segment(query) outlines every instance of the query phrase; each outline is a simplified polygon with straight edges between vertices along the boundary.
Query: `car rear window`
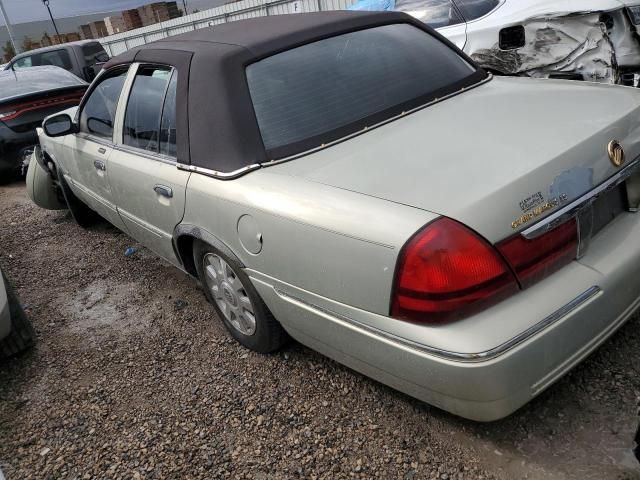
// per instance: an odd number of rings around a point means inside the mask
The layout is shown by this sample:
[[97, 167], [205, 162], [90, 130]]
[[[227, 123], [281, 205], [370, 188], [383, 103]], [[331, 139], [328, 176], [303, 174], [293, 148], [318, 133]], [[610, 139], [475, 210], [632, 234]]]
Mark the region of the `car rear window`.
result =
[[86, 44], [82, 46], [82, 51], [85, 58], [85, 62], [87, 66], [92, 66], [99, 62], [106, 62], [110, 58], [100, 43], [96, 42], [92, 43]]
[[393, 24], [354, 32], [318, 41], [271, 56], [248, 66], [246, 70], [248, 84], [257, 120], [267, 152], [271, 158], [286, 156], [316, 147], [400, 114], [468, 84], [477, 82], [480, 73], [454, 50], [430, 34], [409, 24]]
[[395, 5], [395, 10], [405, 12], [410, 14], [433, 28], [440, 28], [460, 24], [464, 22], [464, 20], [459, 13], [450, 0], [396, 0]]

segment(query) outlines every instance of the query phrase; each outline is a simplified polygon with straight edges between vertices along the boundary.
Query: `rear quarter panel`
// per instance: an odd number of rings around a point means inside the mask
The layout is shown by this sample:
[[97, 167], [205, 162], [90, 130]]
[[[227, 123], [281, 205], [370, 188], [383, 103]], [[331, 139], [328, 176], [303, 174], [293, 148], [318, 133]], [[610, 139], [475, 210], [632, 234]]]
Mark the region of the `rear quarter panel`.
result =
[[[284, 283], [329, 299], [386, 316], [389, 312], [390, 296], [398, 254], [405, 242], [421, 227], [435, 218], [434, 214], [383, 200], [291, 177], [270, 173], [263, 168], [235, 180], [223, 181], [195, 174], [189, 179], [184, 224], [198, 226], [217, 237], [251, 270]], [[243, 245], [238, 232], [238, 220], [245, 215], [251, 215], [262, 237], [262, 250], [257, 254], [250, 253]]]

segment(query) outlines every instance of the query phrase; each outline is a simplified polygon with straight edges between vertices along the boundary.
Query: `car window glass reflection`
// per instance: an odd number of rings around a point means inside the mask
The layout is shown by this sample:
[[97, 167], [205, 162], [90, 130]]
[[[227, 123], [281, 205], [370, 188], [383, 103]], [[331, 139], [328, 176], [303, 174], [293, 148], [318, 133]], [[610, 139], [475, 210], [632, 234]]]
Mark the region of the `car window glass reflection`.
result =
[[434, 28], [439, 28], [462, 23], [464, 21], [450, 0], [397, 0], [395, 10], [409, 13], [423, 22]]
[[455, 0], [455, 2], [464, 17], [468, 22], [482, 17], [490, 12], [500, 4], [499, 0]]
[[104, 79], [101, 82], [92, 92], [83, 108], [81, 115], [81, 130], [91, 134], [110, 139], [113, 133], [113, 127], [117, 105], [124, 82], [126, 76], [127, 70], [122, 70], [114, 75]]
[[176, 140], [176, 103], [177, 81], [177, 72], [174, 72], [171, 78], [169, 86], [167, 90], [162, 117], [162, 121], [160, 133], [160, 153], [168, 156], [177, 157]]
[[169, 80], [170, 70], [165, 67], [141, 67], [136, 75], [129, 98], [125, 115], [123, 134], [123, 144], [158, 153], [159, 145], [159, 134], [163, 101]]
[[33, 66], [32, 63], [32, 58], [33, 57], [29, 56], [20, 59], [14, 62], [13, 67], [14, 69], [27, 68]]

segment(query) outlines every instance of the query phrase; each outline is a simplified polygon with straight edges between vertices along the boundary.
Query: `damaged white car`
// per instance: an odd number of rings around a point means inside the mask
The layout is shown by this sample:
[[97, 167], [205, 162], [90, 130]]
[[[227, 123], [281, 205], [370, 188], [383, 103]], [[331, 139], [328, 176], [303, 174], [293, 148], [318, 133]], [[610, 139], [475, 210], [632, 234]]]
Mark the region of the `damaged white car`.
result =
[[640, 0], [360, 0], [352, 6], [351, 10], [393, 10], [406, 12], [435, 28], [486, 69], [496, 74], [528, 76], [542, 78], [560, 78], [637, 86], [640, 69], [640, 38], [637, 33], [640, 22]]

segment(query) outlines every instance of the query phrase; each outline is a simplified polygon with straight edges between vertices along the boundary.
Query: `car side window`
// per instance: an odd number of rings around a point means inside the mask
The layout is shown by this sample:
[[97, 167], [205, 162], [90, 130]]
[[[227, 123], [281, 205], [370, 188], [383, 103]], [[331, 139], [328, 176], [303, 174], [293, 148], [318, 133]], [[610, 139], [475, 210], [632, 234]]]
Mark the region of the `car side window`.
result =
[[468, 22], [479, 18], [487, 14], [496, 8], [500, 4], [500, 0], [454, 0], [464, 17]]
[[464, 20], [458, 12], [451, 0], [397, 0], [395, 6], [395, 10], [405, 12], [410, 14], [433, 28], [439, 28], [464, 23]]
[[107, 74], [101, 79], [99, 84], [92, 90], [82, 109], [80, 117], [80, 131], [108, 139], [112, 139], [116, 110], [120, 95], [127, 73], [127, 68], [119, 69]]
[[87, 66], [92, 66], [98, 63], [102, 63], [110, 60], [108, 55], [100, 43], [95, 42], [88, 44], [82, 46], [82, 51], [84, 56], [85, 62]]
[[32, 55], [18, 59], [12, 65], [14, 69], [27, 68], [32, 67], [33, 59]]
[[157, 153], [159, 149], [159, 137], [163, 104], [172, 70], [168, 67], [151, 67], [141, 66], [138, 70], [130, 93], [125, 114], [123, 133], [123, 144]]
[[177, 71], [173, 71], [166, 95], [163, 109], [160, 136], [160, 153], [167, 156], [173, 157], [177, 157], [176, 114], [177, 75]]
[[34, 62], [34, 65], [43, 65], [41, 66], [49, 65], [56, 66], [62, 68], [66, 70], [71, 70], [72, 66], [70, 58], [68, 52], [65, 50], [54, 50], [52, 51], [44, 52], [40, 54], [36, 62]]

